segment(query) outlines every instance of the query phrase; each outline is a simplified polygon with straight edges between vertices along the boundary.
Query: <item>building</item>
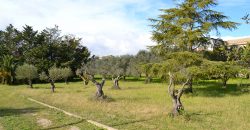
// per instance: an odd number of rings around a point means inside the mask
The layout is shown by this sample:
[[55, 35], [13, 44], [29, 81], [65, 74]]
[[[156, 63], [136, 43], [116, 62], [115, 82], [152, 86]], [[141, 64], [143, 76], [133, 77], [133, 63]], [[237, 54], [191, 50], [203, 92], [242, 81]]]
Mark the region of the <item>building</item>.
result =
[[250, 44], [250, 37], [245, 38], [237, 39], [229, 40], [225, 41], [225, 44], [228, 46], [234, 46], [241, 47], [246, 46], [249, 42]]
[[229, 40], [223, 40], [219, 38], [210, 38], [209, 42], [206, 44], [204, 44], [204, 45], [197, 48], [196, 47], [196, 51], [202, 51], [204, 50], [209, 51], [213, 51], [215, 47], [216, 48], [221, 46], [225, 46], [226, 45], [228, 49], [232, 48], [233, 47], [240, 48], [247, 45], [249, 42], [250, 44], [250, 37], [246, 37], [246, 38], [235, 39]]

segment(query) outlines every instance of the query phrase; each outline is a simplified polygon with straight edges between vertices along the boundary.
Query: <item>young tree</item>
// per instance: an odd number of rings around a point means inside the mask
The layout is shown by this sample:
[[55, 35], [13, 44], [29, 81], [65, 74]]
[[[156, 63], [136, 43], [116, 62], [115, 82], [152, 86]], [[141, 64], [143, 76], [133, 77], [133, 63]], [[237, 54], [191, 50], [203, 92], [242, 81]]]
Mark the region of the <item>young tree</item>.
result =
[[126, 75], [135, 77], [136, 78], [142, 77], [141, 76], [142, 73], [140, 69], [140, 64], [134, 56], [130, 61], [126, 72]]
[[231, 30], [236, 28], [238, 24], [234, 22], [227, 21], [228, 17], [224, 15], [220, 12], [213, 10], [210, 8], [217, 5], [216, 0], [182, 0], [184, 1], [176, 6], [178, 7], [167, 9], [162, 9], [163, 14], [160, 15], [158, 19], [150, 19], [153, 23], [152, 28], [153, 26], [153, 34], [152, 39], [157, 42], [158, 45], [153, 47], [153, 49], [159, 50], [155, 52], [157, 52], [165, 54], [170, 50], [189, 51], [193, 51], [197, 48], [201, 46], [205, 46], [210, 43], [208, 41], [210, 40], [209, 36], [209, 32], [214, 29], [219, 35], [218, 28], [222, 28]]
[[144, 72], [145, 76], [145, 84], [147, 84], [151, 82], [152, 78], [152, 76], [150, 74], [150, 70], [153, 64], [151, 63], [147, 63], [149, 64], [145, 64], [141, 65], [141, 70], [143, 74]]
[[128, 67], [128, 63], [127, 65], [128, 61], [129, 63], [128, 59], [129, 61], [128, 57], [124, 56], [122, 57], [114, 57], [111, 69], [110, 68], [110, 72], [113, 82], [113, 89], [120, 89], [119, 82], [119, 80], [123, 77], [121, 76], [125, 77], [126, 76], [126, 72]]
[[19, 79], [23, 79], [28, 80], [28, 83], [31, 89], [32, 87], [33, 89], [32, 80], [38, 77], [38, 75], [37, 68], [35, 66], [27, 64], [23, 64], [25, 65], [19, 66], [17, 67], [16, 72], [16, 78]]
[[48, 72], [49, 72], [48, 76], [45, 72], [42, 72], [39, 76], [41, 81], [42, 80], [50, 82], [51, 86], [51, 91], [54, 92], [55, 92], [55, 81], [58, 80], [63, 79], [62, 69], [60, 68], [59, 68], [54, 67], [50, 68]]
[[68, 67], [64, 68], [61, 68], [61, 73], [62, 77], [65, 81], [66, 84], [68, 84], [68, 78], [72, 76], [73, 74], [70, 68]]
[[145, 50], [141, 50], [135, 55], [134, 60], [135, 58], [135, 69], [139, 72], [136, 72], [140, 74], [145, 74], [145, 83], [150, 83], [152, 79], [152, 78], [149, 74], [149, 70], [151, 66], [149, 63], [153, 63], [161, 61], [160, 60], [160, 58], [156, 56], [156, 55], [151, 52]]

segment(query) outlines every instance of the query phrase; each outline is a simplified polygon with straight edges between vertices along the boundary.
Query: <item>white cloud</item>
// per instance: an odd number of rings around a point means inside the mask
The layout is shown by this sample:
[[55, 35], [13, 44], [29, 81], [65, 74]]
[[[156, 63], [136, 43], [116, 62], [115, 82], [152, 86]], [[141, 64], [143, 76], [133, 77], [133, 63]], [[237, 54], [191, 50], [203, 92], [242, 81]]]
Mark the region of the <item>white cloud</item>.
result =
[[148, 18], [157, 16], [158, 10], [160, 8], [167, 8], [171, 4], [167, 5], [160, 1], [148, 0], [24, 0], [0, 0], [1, 3], [0, 8], [0, 29], [4, 29], [8, 24], [12, 24], [16, 27], [20, 29], [26, 24], [32, 26], [36, 29], [41, 30], [47, 27], [53, 27], [56, 23], [64, 34], [74, 34], [83, 38], [84, 43], [91, 50], [93, 54], [102, 55], [108, 55], [135, 54], [140, 49], [145, 49], [147, 45], [153, 44], [150, 38], [150, 27], [148, 27], [149, 22], [147, 20]]

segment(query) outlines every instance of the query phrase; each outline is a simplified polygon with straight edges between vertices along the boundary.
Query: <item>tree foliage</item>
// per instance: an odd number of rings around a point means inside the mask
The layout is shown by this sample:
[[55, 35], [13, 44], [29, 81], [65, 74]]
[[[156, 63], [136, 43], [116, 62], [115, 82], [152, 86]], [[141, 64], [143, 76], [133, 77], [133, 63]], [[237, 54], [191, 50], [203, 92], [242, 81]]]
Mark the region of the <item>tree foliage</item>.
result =
[[218, 4], [213, 0], [184, 0], [174, 8], [166, 9], [161, 9], [162, 13], [158, 19], [150, 19], [153, 23], [152, 28], [153, 26], [153, 33], [152, 39], [157, 42], [158, 46], [153, 46], [153, 50], [161, 54], [163, 54], [171, 50], [176, 51], [176, 50], [187, 51], [192, 51], [201, 46], [206, 46], [209, 42], [210, 38], [209, 37], [209, 31], [215, 30], [219, 34], [218, 28], [230, 29], [231, 30], [237, 28], [237, 23], [229, 21], [227, 21], [228, 17], [224, 15], [220, 12], [210, 9]]
[[54, 83], [58, 80], [64, 79], [69, 77], [70, 75], [71, 70], [68, 68], [58, 68], [54, 66], [52, 67], [48, 70], [48, 74], [45, 73], [47, 72], [42, 72], [39, 76], [40, 80], [44, 80], [45, 81], [50, 82], [51, 86], [51, 88], [52, 92], [56, 91], [53, 89], [55, 89], [55, 85]]
[[68, 84], [68, 78], [72, 76], [73, 74], [70, 68], [68, 67], [64, 68], [61, 68], [61, 73], [62, 77], [65, 81], [66, 84]]
[[[176, 115], [180, 114], [180, 111], [184, 109], [184, 108], [181, 102], [181, 97], [183, 93], [185, 88], [188, 84], [188, 83], [192, 81], [193, 77], [197, 75], [197, 71], [202, 63], [203, 60], [201, 56], [197, 54], [189, 52], [176, 52], [168, 55], [164, 61], [159, 63], [149, 64], [149, 73], [152, 75], [157, 76], [163, 79], [168, 80], [169, 80], [168, 92], [172, 99], [174, 108], [172, 112], [175, 116]], [[176, 90], [175, 85], [178, 85], [179, 83], [182, 87], [180, 89]]]
[[3, 83], [12, 84], [14, 80], [14, 73], [16, 66], [15, 60], [13, 56], [11, 55], [5, 55], [0, 59], [2, 59], [1, 64], [1, 73], [2, 81]]
[[204, 77], [208, 79], [220, 79], [222, 82], [223, 87], [226, 87], [227, 85], [227, 81], [231, 78], [236, 77], [240, 70], [240, 67], [237, 65], [231, 62], [218, 62], [210, 61], [204, 61], [201, 67], [202, 69], [203, 77]]
[[6, 26], [6, 30], [0, 31], [0, 50], [1, 48], [0, 57], [2, 57], [5, 55], [12, 55], [17, 65], [21, 65], [25, 63], [31, 64], [37, 67], [39, 72], [44, 72], [48, 73], [48, 69], [55, 65], [58, 67], [70, 67], [74, 71], [82, 65], [82, 63], [86, 63], [89, 59], [90, 53], [86, 47], [82, 43], [81, 38], [78, 38], [72, 35], [62, 35], [60, 29], [56, 26], [52, 28], [47, 28], [41, 31], [34, 30], [32, 26], [25, 25], [21, 31], [16, 29], [13, 25]]
[[16, 78], [19, 79], [23, 79], [27, 80], [31, 88], [32, 88], [32, 80], [38, 77], [38, 75], [37, 68], [35, 66], [27, 64], [23, 64], [25, 65], [19, 66], [17, 67], [16, 72]]

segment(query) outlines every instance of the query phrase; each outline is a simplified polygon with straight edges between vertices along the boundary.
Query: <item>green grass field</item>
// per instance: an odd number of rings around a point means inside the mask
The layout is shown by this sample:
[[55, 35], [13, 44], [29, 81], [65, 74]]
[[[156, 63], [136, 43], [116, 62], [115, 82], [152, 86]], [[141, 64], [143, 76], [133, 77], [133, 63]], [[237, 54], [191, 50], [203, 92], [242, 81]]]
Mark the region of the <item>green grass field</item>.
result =
[[[95, 91], [95, 87], [92, 83], [84, 87], [82, 82], [76, 82], [66, 85], [63, 83], [56, 83], [56, 93], [51, 93], [49, 84], [35, 84], [32, 90], [25, 85], [11, 86], [0, 85], [0, 129], [13, 130], [62, 129], [69, 129], [74, 126], [84, 130], [101, 129], [88, 123], [84, 120], [80, 120], [63, 114], [63, 113], [47, 108], [32, 102], [26, 99], [29, 97], [60, 108], [88, 119], [94, 120], [118, 129], [125, 130], [178, 130], [182, 129], [199, 130], [245, 130], [250, 128], [250, 86], [248, 88], [249, 80], [229, 80], [228, 88], [221, 88], [220, 82], [214, 81], [204, 81], [196, 82], [194, 86], [194, 94], [186, 94], [181, 98], [185, 109], [184, 115], [173, 118], [169, 116], [172, 106], [171, 100], [167, 92], [167, 83], [157, 83], [145, 84], [141, 81], [120, 81], [121, 90], [110, 89], [112, 85], [112, 81], [107, 81], [104, 88], [104, 93], [112, 100], [103, 102], [92, 100]], [[53, 124], [44, 128], [36, 121], [41, 118], [50, 120]]]

